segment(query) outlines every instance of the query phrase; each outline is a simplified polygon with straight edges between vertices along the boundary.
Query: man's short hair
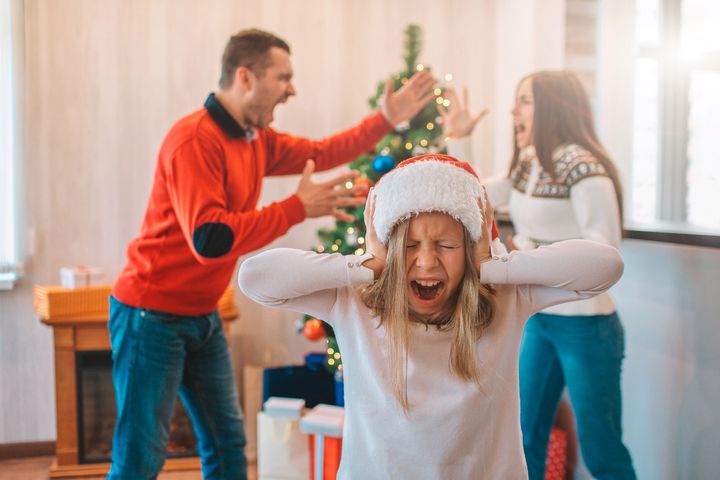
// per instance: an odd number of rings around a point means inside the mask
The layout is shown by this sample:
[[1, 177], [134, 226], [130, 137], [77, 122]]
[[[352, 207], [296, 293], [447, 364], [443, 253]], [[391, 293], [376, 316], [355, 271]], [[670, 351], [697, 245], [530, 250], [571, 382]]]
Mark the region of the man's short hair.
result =
[[256, 29], [247, 29], [239, 32], [231, 37], [226, 45], [222, 59], [222, 69], [219, 84], [220, 88], [226, 88], [232, 85], [235, 72], [237, 68], [243, 66], [251, 70], [256, 75], [261, 77], [271, 61], [268, 51], [273, 47], [278, 47], [290, 53], [290, 48], [287, 42], [271, 33]]

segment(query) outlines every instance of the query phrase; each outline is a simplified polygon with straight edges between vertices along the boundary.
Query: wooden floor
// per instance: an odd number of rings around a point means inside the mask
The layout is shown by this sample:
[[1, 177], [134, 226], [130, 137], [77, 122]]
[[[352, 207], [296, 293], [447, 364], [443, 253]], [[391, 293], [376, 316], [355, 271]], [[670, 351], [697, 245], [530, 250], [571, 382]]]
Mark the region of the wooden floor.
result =
[[[48, 472], [54, 458], [50, 456], [45, 457], [36, 457], [8, 460], [0, 460], [0, 480], [44, 480], [48, 479]], [[174, 472], [160, 474], [157, 480], [202, 480], [202, 476], [200, 472]], [[248, 469], [248, 480], [256, 480], [256, 466], [252, 463]], [[83, 480], [100, 480], [106, 477], [82, 477]]]

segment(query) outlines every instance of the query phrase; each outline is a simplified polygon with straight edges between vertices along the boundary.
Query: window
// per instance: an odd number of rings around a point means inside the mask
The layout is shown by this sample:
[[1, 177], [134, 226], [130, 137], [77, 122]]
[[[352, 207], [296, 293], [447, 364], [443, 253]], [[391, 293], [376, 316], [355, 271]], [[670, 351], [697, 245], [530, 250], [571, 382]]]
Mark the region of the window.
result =
[[631, 222], [646, 224], [665, 222], [688, 225], [691, 230], [720, 233], [720, 148], [716, 139], [720, 125], [720, 2], [716, 0], [635, 0], [635, 41], [636, 45], [635, 74], [632, 194], [628, 211]]
[[19, 47], [13, 38], [20, 38], [17, 31], [12, 30], [16, 3], [12, 0], [0, 0], [0, 289], [10, 289], [17, 279], [20, 267], [20, 250], [18, 238], [18, 224], [19, 211], [17, 186], [19, 177], [17, 160], [18, 156], [17, 141], [19, 134], [17, 127], [18, 111], [16, 81]]

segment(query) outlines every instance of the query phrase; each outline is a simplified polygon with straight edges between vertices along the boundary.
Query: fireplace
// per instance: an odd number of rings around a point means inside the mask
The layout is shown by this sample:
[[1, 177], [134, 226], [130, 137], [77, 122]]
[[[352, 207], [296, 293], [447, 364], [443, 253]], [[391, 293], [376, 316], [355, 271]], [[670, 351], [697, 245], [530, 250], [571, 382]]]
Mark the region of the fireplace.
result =
[[[112, 375], [111, 349], [107, 325], [108, 302], [110, 285], [71, 290], [54, 287], [36, 286], [34, 294], [35, 308], [44, 323], [52, 327], [54, 340], [57, 433], [55, 461], [49, 472], [50, 478], [75, 478], [85, 476], [103, 476], [108, 471], [116, 411]], [[178, 398], [173, 416], [168, 447], [168, 458], [163, 467], [164, 471], [200, 469], [195, 439], [187, 413]], [[240, 317], [234, 305], [233, 292], [229, 287], [219, 302], [218, 309], [228, 337], [230, 322]]]
[[[109, 462], [111, 458], [112, 438], [117, 414], [112, 379], [112, 360], [110, 351], [84, 351], [76, 353], [78, 424], [78, 462], [81, 464]], [[170, 434], [167, 447], [168, 451], [168, 458], [192, 457], [197, 455], [197, 444], [189, 417], [178, 397], [170, 426]]]

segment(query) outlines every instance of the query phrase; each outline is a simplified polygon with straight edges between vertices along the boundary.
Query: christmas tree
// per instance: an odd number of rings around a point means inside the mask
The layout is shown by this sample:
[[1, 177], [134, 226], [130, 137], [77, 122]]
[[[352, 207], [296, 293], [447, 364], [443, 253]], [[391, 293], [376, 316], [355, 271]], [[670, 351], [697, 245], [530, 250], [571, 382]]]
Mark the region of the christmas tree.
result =
[[[384, 137], [376, 146], [374, 151], [364, 154], [350, 164], [350, 168], [358, 171], [360, 175], [353, 182], [346, 184], [347, 189], [357, 186], [369, 187], [399, 163], [408, 158], [427, 153], [444, 153], [444, 142], [442, 136], [442, 129], [438, 124], [440, 119], [437, 108], [439, 104], [449, 105], [449, 101], [443, 97], [443, 90], [437, 87], [434, 92], [436, 98], [408, 122], [397, 126], [394, 131]], [[365, 252], [364, 245], [365, 226], [363, 221], [364, 205], [349, 210], [355, 219], [351, 222], [338, 221], [333, 229], [324, 229], [317, 232], [321, 244], [314, 248], [316, 252], [336, 253], [361, 255]], [[410, 24], [404, 31], [404, 70], [394, 75], [394, 89], [396, 90], [406, 83], [412, 75], [429, 67], [417, 62], [422, 46], [422, 31], [419, 26]], [[326, 366], [332, 373], [341, 368], [342, 361], [332, 329], [328, 324], [306, 315], [303, 320], [303, 330], [306, 337], [312, 340], [318, 340], [326, 336], [327, 347]], [[375, 93], [368, 101], [370, 108], [374, 110], [379, 109], [386, 81], [382, 80], [378, 84]]]

